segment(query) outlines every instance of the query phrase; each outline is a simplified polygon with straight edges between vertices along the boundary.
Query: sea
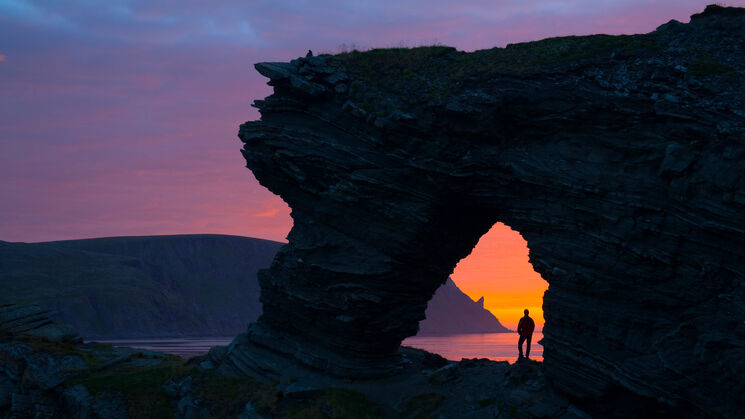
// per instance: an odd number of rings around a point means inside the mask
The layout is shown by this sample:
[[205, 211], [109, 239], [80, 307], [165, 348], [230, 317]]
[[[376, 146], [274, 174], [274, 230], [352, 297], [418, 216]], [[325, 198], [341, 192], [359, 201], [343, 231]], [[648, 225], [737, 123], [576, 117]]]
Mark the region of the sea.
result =
[[[440, 355], [449, 360], [459, 361], [464, 358], [485, 358], [496, 361], [504, 361], [515, 362], [519, 356], [517, 347], [518, 333], [483, 333], [481, 334], [464, 334], [444, 336], [416, 336], [405, 339], [402, 345], [423, 349]], [[196, 337], [189, 338], [131, 339], [98, 341], [111, 343], [115, 346], [126, 346], [151, 350], [172, 354], [185, 358], [189, 358], [207, 353], [211, 347], [228, 345], [232, 341], [232, 337]], [[536, 332], [532, 338], [530, 358], [540, 362], [543, 358], [543, 348], [538, 342], [543, 337], [542, 333]]]

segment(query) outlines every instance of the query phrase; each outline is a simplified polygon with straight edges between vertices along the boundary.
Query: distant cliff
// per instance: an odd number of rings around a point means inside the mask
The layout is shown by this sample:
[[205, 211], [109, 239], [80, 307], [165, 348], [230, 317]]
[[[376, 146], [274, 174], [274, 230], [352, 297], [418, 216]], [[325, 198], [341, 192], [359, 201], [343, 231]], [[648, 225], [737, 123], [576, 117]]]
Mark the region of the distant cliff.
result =
[[483, 297], [476, 303], [458, 288], [452, 279], [448, 278], [445, 284], [440, 287], [429, 302], [425, 313], [426, 319], [420, 322], [418, 336], [449, 335], [463, 333], [485, 333], [510, 332], [510, 330], [504, 327], [494, 315], [483, 307]]
[[84, 338], [188, 336], [230, 336], [242, 330], [261, 313], [256, 273], [260, 269], [268, 267], [282, 243], [258, 239], [223, 235], [176, 235], [170, 236], [119, 237], [27, 244], [0, 242], [0, 280], [2, 287], [0, 302], [26, 302], [39, 304], [54, 309], [58, 319], [74, 326]]
[[[269, 266], [282, 243], [245, 237], [218, 235], [175, 235], [168, 236], [117, 237], [37, 243], [32, 244], [0, 242], [0, 303], [35, 303], [54, 310], [58, 320], [71, 324], [87, 339], [163, 337], [180, 336], [231, 336], [241, 332], [261, 314], [260, 291], [256, 275], [258, 270]], [[427, 311], [427, 319], [421, 322], [420, 335], [440, 335], [507, 331], [494, 316], [463, 293], [449, 280], [434, 296]]]

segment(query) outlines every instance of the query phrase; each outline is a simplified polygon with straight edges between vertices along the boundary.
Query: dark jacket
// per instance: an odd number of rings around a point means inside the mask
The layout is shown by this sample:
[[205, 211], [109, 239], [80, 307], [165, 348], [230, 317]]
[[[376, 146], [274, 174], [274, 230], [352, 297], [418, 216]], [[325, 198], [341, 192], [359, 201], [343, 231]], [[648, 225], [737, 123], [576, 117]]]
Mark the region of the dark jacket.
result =
[[521, 318], [519, 322], [517, 330], [520, 336], [529, 336], [533, 333], [535, 326], [533, 319], [527, 316]]

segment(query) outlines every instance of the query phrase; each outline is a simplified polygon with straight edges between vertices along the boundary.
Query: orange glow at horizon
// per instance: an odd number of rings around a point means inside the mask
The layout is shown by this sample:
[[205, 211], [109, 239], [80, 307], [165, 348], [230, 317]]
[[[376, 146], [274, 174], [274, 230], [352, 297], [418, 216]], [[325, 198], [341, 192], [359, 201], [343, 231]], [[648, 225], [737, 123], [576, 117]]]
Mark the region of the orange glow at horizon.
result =
[[479, 241], [469, 256], [461, 260], [457, 265], [451, 277], [458, 287], [472, 299], [477, 300], [484, 295], [484, 306], [495, 315], [505, 327], [516, 331], [518, 321], [523, 315], [523, 310], [527, 308], [536, 324], [536, 330], [542, 330], [544, 322], [542, 307], [543, 295], [549, 284], [535, 271], [529, 261], [527, 243], [519, 233], [502, 223], [496, 223]]
[[273, 217], [277, 215], [278, 211], [277, 209], [272, 209], [266, 211], [253, 214], [254, 217], [258, 217], [269, 218]]

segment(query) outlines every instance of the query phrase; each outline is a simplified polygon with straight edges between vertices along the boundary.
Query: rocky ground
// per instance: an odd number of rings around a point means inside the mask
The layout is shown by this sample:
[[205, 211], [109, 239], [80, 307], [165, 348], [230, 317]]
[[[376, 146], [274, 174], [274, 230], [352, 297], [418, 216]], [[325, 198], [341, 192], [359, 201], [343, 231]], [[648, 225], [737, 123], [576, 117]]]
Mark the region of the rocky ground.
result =
[[[39, 307], [4, 305], [0, 312], [0, 418], [154, 418], [171, 417], [186, 418], [219, 417], [254, 418], [476, 418], [589, 417], [552, 390], [544, 377], [541, 364], [533, 361], [523, 361], [511, 364], [480, 359], [452, 362], [421, 350], [402, 348], [409, 365], [396, 375], [374, 380], [339, 379], [294, 366], [273, 377], [238, 377], [218, 369], [228, 348], [215, 347], [208, 355], [188, 360], [156, 352], [96, 343], [83, 343], [69, 328], [44, 320], [46, 314]], [[18, 324], [29, 324], [30, 317], [45, 325], [19, 332]]]

